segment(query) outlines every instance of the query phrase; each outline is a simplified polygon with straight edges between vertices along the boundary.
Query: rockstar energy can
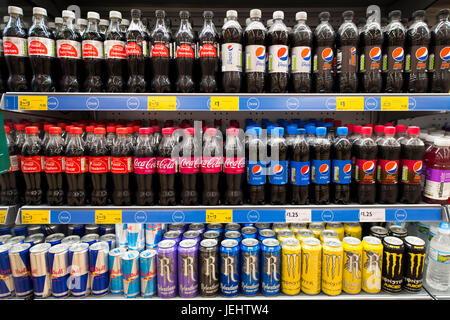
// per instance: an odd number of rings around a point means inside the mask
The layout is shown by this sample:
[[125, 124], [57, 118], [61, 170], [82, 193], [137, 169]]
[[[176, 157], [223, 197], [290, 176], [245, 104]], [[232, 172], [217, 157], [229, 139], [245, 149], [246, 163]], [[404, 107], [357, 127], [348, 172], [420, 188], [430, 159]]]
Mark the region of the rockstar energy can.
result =
[[344, 236], [347, 237], [353, 237], [358, 239], [361, 240], [362, 234], [362, 228], [360, 223], [356, 222], [347, 222], [349, 223], [344, 223]]
[[403, 286], [409, 291], [415, 292], [420, 291], [423, 281], [423, 273], [426, 256], [426, 252], [425, 243], [421, 238], [410, 236], [406, 236], [404, 242], [405, 248], [404, 265], [404, 269]]
[[403, 271], [404, 267], [403, 263], [404, 247], [403, 241], [399, 238], [390, 236], [388, 236], [383, 239], [383, 245], [384, 249], [383, 252], [382, 275], [382, 286], [383, 290], [390, 292], [400, 292], [402, 287], [403, 281]]
[[343, 250], [341, 241], [337, 239], [325, 239], [323, 244], [322, 265], [322, 290], [325, 294], [332, 295], [339, 295], [342, 290], [342, 283], [343, 275], [342, 277], [343, 265]]
[[344, 227], [342, 223], [338, 222], [329, 222], [328, 224], [327, 222], [326, 229], [329, 230], [333, 230], [337, 232], [339, 240], [342, 241], [344, 237]]
[[313, 231], [308, 229], [300, 229], [295, 233], [295, 237], [302, 243], [304, 239], [309, 238], [314, 238]]
[[319, 240], [315, 238], [305, 238], [302, 243], [302, 258], [301, 265], [302, 269], [301, 276], [301, 291], [306, 294], [312, 295], [320, 293], [321, 287], [321, 268], [322, 250], [322, 246]]
[[344, 263], [343, 272], [343, 291], [350, 294], [356, 294], [360, 293], [362, 281], [361, 276], [362, 248], [361, 240], [354, 237], [344, 237], [343, 242], [343, 265]]
[[376, 237], [372, 236], [367, 236], [363, 238], [362, 245], [362, 288], [365, 292], [370, 293], [376, 293], [380, 292], [381, 288], [381, 277], [383, 249], [383, 246], [380, 239]]
[[333, 230], [323, 230], [320, 234], [320, 238], [319, 238], [322, 244], [323, 244], [324, 240], [329, 239], [335, 239], [339, 240], [337, 232]]
[[291, 295], [296, 295], [300, 293], [300, 289], [301, 285], [300, 281], [301, 277], [301, 245], [299, 240], [294, 238], [288, 238], [283, 242], [282, 247], [281, 279], [281, 290], [284, 294]]
[[320, 234], [325, 228], [324, 224], [319, 222], [314, 222], [316, 223], [310, 223], [309, 228], [312, 231], [315, 238], [320, 239]]

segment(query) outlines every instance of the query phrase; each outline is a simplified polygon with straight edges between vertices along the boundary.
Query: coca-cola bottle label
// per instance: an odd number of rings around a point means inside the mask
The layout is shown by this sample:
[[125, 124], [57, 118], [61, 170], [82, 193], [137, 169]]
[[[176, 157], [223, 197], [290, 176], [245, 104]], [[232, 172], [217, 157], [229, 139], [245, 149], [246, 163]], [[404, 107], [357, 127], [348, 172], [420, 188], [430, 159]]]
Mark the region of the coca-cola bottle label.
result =
[[446, 70], [450, 69], [450, 46], [442, 45], [440, 45], [435, 47], [435, 53], [430, 54], [430, 63], [429, 70]]
[[311, 167], [312, 174], [311, 175], [311, 180], [313, 183], [320, 184], [326, 184], [330, 183], [330, 169], [331, 161], [329, 160], [312, 160]]
[[158, 157], [157, 160], [157, 173], [160, 174], [175, 174], [177, 171], [177, 160], [176, 158], [166, 157]]
[[245, 158], [243, 157], [225, 157], [224, 160], [224, 173], [229, 174], [239, 174], [244, 173], [245, 165]]
[[262, 161], [249, 161], [247, 165], [247, 181], [249, 185], [263, 185], [266, 183], [267, 167], [266, 163]]
[[364, 48], [364, 52], [360, 57], [360, 71], [362, 72], [366, 71], [368, 72], [372, 72], [376, 71], [380, 72], [382, 67], [381, 62], [382, 64], [381, 58], [382, 60], [382, 52], [381, 47], [377, 46], [367, 46]]
[[147, 44], [145, 40], [141, 40], [143, 41], [132, 42], [128, 42], [126, 45], [126, 55], [129, 56], [147, 56]]
[[355, 172], [355, 179], [358, 183], [367, 184], [374, 184], [375, 182], [376, 164], [376, 160], [370, 160], [356, 159]]
[[144, 157], [146, 158], [135, 157], [134, 160], [134, 170], [135, 174], [154, 174], [156, 171], [156, 158], [154, 157]]
[[110, 158], [109, 156], [103, 156], [99, 157], [90, 157], [89, 160], [89, 172], [92, 173], [105, 173], [110, 172], [110, 166], [111, 168], [110, 161], [111, 163]]
[[28, 40], [28, 53], [30, 56], [33, 55], [55, 57], [55, 43], [53, 39], [46, 38], [42, 37], [29, 37]]
[[125, 59], [126, 57], [125, 43], [124, 41], [114, 40], [107, 40], [104, 42], [105, 58], [108, 59]]
[[331, 71], [333, 65], [334, 53], [332, 48], [328, 47], [319, 46], [318, 48], [317, 46], [316, 52], [314, 56], [314, 72]]
[[21, 57], [26, 57], [27, 55], [27, 39], [16, 37], [3, 37], [3, 41], [4, 55], [14, 56]]
[[289, 47], [285, 45], [273, 45], [269, 47], [269, 73], [288, 73], [289, 63]]
[[78, 174], [87, 172], [88, 170], [89, 163], [88, 162], [88, 157], [70, 157], [66, 156], [65, 161], [65, 172], [69, 174]]
[[310, 162], [308, 161], [291, 161], [290, 164], [290, 183], [293, 185], [309, 185], [310, 183]]
[[180, 173], [185, 174], [194, 174], [199, 172], [200, 170], [201, 161], [199, 157], [180, 157], [179, 160], [179, 167]]
[[389, 46], [387, 49], [387, 54], [386, 52], [383, 56], [383, 71], [396, 72], [402, 72], [404, 68], [404, 50], [402, 47], [394, 46]]
[[202, 158], [201, 171], [203, 173], [218, 173], [222, 171], [222, 167], [223, 159], [220, 155], [215, 157], [204, 157]]
[[9, 156], [10, 162], [10, 167], [8, 171], [9, 172], [15, 172], [20, 170], [20, 156], [18, 155], [11, 155]]
[[424, 168], [423, 167], [423, 161], [421, 160], [412, 160], [402, 159], [401, 162], [401, 182], [407, 184], [420, 184], [422, 173]]
[[386, 184], [397, 184], [398, 182], [398, 176], [399, 160], [390, 160], [380, 159], [378, 160], [377, 171], [377, 180], [379, 183]]
[[199, 48], [198, 56], [199, 58], [206, 57], [218, 57], [218, 43], [203, 43]]
[[450, 170], [440, 170], [431, 168], [427, 168], [427, 172], [426, 177], [424, 191], [424, 196], [431, 199], [440, 200], [447, 200], [450, 196]]
[[83, 58], [103, 59], [104, 55], [104, 48], [103, 43], [102, 41], [94, 40], [83, 40], [82, 43], [82, 54]]
[[332, 164], [333, 170], [333, 183], [344, 184], [348, 184], [351, 182], [352, 172], [352, 161], [350, 160], [333, 160]]
[[58, 40], [56, 41], [56, 45], [57, 51], [56, 49], [57, 57], [60, 58], [69, 58], [80, 59], [81, 57], [81, 43], [76, 41], [71, 40], [67, 40], [61, 39], [63, 40]]
[[222, 72], [242, 72], [242, 45], [239, 43], [226, 43], [221, 45], [222, 63]]
[[408, 72], [427, 71], [428, 53], [428, 48], [424, 46], [413, 45], [411, 48], [411, 53], [406, 55], [406, 60], [405, 71]]
[[44, 157], [42, 156], [24, 156], [22, 157], [21, 158], [21, 171], [24, 173], [35, 173], [42, 172], [44, 167]]
[[114, 174], [122, 174], [129, 173], [133, 172], [133, 161], [132, 157], [111, 157], [111, 172]]
[[170, 44], [168, 43], [156, 43], [152, 45], [150, 52], [150, 56], [153, 57], [169, 57], [171, 56], [170, 51]]
[[272, 161], [274, 160], [270, 161], [269, 172], [269, 181], [271, 184], [282, 185], [287, 184], [288, 178], [288, 161]]
[[343, 46], [342, 48], [337, 50], [336, 64], [336, 68], [338, 73], [343, 72], [357, 72], [357, 48], [353, 46]]
[[311, 52], [312, 52], [310, 47], [306, 46], [296, 46], [298, 47], [293, 47], [291, 50], [291, 60], [292, 58], [291, 65], [291, 72], [294, 73], [310, 73], [311, 71], [311, 63], [312, 57]]
[[190, 43], [188, 44], [185, 43], [183, 44], [176, 45], [176, 58], [195, 58], [195, 45]]
[[266, 50], [265, 46], [259, 45], [248, 45], [245, 47], [246, 57], [246, 71], [247, 73], [252, 72], [265, 72], [266, 64]]
[[44, 160], [44, 171], [47, 173], [60, 173], [65, 172], [65, 157], [61, 156], [57, 156], [55, 157], [45, 157]]

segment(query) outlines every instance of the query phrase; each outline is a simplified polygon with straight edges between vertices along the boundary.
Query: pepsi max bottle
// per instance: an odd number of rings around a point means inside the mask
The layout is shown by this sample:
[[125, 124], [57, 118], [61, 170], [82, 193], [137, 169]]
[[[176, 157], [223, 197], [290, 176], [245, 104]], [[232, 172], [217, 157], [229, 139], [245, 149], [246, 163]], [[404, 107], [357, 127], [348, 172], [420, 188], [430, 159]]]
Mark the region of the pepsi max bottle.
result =
[[350, 186], [352, 174], [351, 169], [352, 171], [352, 143], [347, 139], [348, 131], [348, 127], [337, 127], [337, 137], [332, 146], [332, 167], [333, 173], [332, 177], [333, 185], [333, 202], [339, 204], [347, 204], [350, 200]]
[[280, 127], [269, 127], [268, 132], [271, 136], [268, 142], [268, 156], [270, 160], [269, 169], [270, 203], [274, 205], [286, 204], [286, 200], [288, 176], [288, 161], [287, 157], [288, 151], [288, 147], [284, 137], [284, 128]]
[[312, 186], [312, 197], [315, 204], [328, 204], [330, 199], [330, 164], [331, 166], [330, 155], [331, 144], [326, 135], [326, 127], [318, 127], [316, 130], [316, 138], [313, 140], [311, 148], [311, 168], [312, 174], [311, 178]]

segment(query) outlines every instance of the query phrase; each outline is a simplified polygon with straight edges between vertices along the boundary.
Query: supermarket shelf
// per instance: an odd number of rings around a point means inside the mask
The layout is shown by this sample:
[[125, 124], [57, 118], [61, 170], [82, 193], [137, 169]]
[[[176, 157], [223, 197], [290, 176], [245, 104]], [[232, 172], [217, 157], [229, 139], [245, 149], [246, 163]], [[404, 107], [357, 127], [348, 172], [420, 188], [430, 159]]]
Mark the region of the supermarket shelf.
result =
[[425, 281], [424, 286], [426, 290], [434, 299], [439, 300], [450, 300], [450, 289], [446, 291], [439, 291], [432, 288], [428, 286], [426, 282]]
[[199, 93], [191, 94], [163, 94], [97, 93], [93, 94], [85, 93], [6, 93], [3, 97], [3, 109], [11, 111], [51, 110], [58, 111], [141, 111], [145, 110], [184, 111], [342, 111], [450, 111], [450, 94], [347, 94], [226, 94], [222, 93], [209, 95]]
[[0, 206], [0, 224], [13, 224], [16, 219], [17, 213], [19, 209], [19, 206], [15, 205], [17, 206]]
[[141, 207], [134, 206], [124, 207], [107, 206], [103, 207], [82, 206], [78, 207], [60, 206], [25, 206], [20, 208], [20, 212], [16, 219], [16, 223], [44, 224], [48, 223], [57, 224], [80, 223], [84, 224], [99, 223], [203, 223], [216, 222], [223, 223], [230, 222], [245, 223], [268, 222], [329, 222], [333, 221], [352, 222], [375, 222], [392, 221], [396, 222], [415, 221], [440, 221], [443, 207], [439, 205], [420, 204], [410, 205], [367, 205], [352, 204], [344, 206], [338, 205], [314, 206], [274, 206], [270, 205], [262, 206], [222, 206], [212, 207], [190, 206], [163, 206]]

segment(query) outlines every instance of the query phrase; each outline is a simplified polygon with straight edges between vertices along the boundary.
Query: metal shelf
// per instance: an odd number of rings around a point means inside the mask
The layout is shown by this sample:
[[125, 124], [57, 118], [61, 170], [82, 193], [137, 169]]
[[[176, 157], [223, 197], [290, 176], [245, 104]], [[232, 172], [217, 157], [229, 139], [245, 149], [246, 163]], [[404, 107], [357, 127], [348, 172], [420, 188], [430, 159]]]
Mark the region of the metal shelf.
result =
[[15, 222], [19, 207], [18, 205], [14, 206], [0, 206], [0, 224], [5, 224], [7, 225], [12, 224]]
[[429, 287], [425, 282], [424, 285], [424, 286], [426, 290], [434, 299], [439, 300], [450, 300], [450, 289], [446, 291], [439, 291]]

